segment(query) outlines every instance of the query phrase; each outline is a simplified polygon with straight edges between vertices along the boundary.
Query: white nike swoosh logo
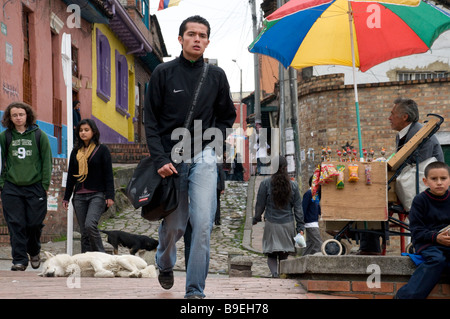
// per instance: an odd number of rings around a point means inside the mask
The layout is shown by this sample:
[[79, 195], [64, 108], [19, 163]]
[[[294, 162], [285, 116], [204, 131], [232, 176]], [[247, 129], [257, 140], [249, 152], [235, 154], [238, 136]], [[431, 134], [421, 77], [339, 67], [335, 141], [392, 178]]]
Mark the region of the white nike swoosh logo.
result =
[[174, 88], [173, 93], [178, 93], [183, 91], [185, 90], [175, 90]]

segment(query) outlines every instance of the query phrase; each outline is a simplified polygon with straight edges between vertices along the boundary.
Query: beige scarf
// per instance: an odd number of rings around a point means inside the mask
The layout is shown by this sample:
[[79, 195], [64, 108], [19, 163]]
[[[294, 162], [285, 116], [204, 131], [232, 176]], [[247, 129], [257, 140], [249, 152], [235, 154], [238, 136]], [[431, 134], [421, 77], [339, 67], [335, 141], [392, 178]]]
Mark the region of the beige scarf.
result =
[[88, 170], [88, 160], [90, 156], [94, 150], [96, 146], [95, 143], [90, 143], [88, 147], [83, 147], [78, 150], [76, 157], [79, 167], [79, 174], [73, 176], [78, 177], [78, 182], [83, 182], [87, 178]]

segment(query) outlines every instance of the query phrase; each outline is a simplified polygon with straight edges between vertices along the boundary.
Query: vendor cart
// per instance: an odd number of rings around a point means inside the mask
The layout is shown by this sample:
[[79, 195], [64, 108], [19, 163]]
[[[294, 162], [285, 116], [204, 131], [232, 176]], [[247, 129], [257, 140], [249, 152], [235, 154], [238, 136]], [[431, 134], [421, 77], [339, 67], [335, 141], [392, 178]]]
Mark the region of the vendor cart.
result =
[[[320, 201], [322, 216], [325, 226], [325, 231], [334, 237], [324, 241], [321, 252], [326, 255], [340, 255], [349, 253], [352, 238], [358, 245], [363, 233], [378, 234], [382, 239], [382, 254], [386, 253], [386, 246], [389, 241], [390, 236], [401, 236], [401, 252], [413, 252], [412, 245], [405, 246], [405, 237], [410, 237], [409, 226], [407, 222], [408, 213], [403, 208], [396, 198], [394, 183], [393, 183], [410, 158], [416, 156], [416, 150], [432, 136], [439, 128], [444, 119], [438, 115], [428, 113], [428, 120], [421, 130], [397, 153], [387, 162], [380, 161], [364, 162], [323, 162], [322, 166], [331, 164], [335, 168], [339, 165], [344, 165], [344, 188], [337, 188], [337, 176], [327, 183], [321, 184], [321, 197]], [[349, 165], [358, 165], [357, 174], [357, 181], [349, 182]], [[367, 181], [367, 172], [371, 181]], [[416, 176], [416, 185], [418, 185], [418, 176]], [[399, 231], [391, 230], [395, 226]]]

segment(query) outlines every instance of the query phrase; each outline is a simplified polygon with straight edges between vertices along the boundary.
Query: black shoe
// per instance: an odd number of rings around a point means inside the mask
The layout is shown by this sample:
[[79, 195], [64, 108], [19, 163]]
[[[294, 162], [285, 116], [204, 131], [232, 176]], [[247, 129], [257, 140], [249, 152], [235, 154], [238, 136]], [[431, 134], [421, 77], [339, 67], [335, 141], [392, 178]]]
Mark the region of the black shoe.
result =
[[25, 271], [27, 267], [28, 266], [26, 266], [22, 264], [13, 264], [13, 266], [11, 268], [12, 271]]
[[38, 269], [40, 267], [41, 259], [40, 261], [40, 256], [39, 254], [35, 256], [31, 256], [30, 258], [30, 262], [33, 269]]
[[158, 280], [162, 288], [167, 290], [172, 288], [174, 281], [173, 271], [166, 271], [168, 272], [159, 271]]
[[220, 220], [216, 220], [215, 223], [215, 225], [221, 225], [221, 224]]
[[191, 295], [189, 295], [184, 298], [186, 299], [203, 299], [205, 298], [201, 295], [195, 294]]

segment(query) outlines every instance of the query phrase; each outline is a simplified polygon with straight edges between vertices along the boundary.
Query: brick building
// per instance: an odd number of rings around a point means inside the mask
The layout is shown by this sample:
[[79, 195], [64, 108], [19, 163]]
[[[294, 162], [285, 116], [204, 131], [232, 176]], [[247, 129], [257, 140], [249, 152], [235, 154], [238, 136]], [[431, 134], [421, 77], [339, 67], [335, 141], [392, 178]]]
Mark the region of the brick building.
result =
[[[53, 158], [53, 176], [48, 195], [48, 211], [43, 232], [43, 241], [64, 235], [66, 231], [66, 213], [61, 204], [64, 189], [62, 185], [63, 172], [67, 171], [68, 144], [67, 111], [66, 102], [68, 98], [62, 71], [61, 46], [63, 34], [71, 34], [72, 74], [72, 99], [81, 101], [81, 118], [94, 118], [101, 132], [101, 142], [132, 143], [140, 140], [140, 126], [142, 119], [143, 94], [152, 72], [167, 54], [159, 25], [155, 16], [150, 16], [148, 0], [59, 0], [47, 2], [25, 1], [6, 1], [2, 6], [0, 44], [4, 49], [0, 51], [0, 117], [5, 109], [12, 101], [23, 101], [31, 105], [37, 114], [37, 124], [49, 136]], [[7, 228], [2, 214], [0, 214], [0, 243], [9, 243]]]
[[[427, 113], [436, 113], [447, 119], [449, 115], [449, 89], [450, 66], [447, 61], [450, 53], [448, 46], [444, 45], [448, 32], [435, 42], [443, 43], [424, 60], [425, 54], [417, 55], [410, 61], [394, 59], [382, 67], [376, 66], [368, 72], [358, 72], [358, 85], [362, 138], [362, 148], [373, 148], [376, 152], [375, 156], [380, 157], [380, 148], [385, 147], [387, 158], [394, 151], [395, 141], [395, 132], [391, 128], [388, 120], [393, 102], [397, 97], [411, 98], [418, 102], [421, 122], [425, 121]], [[358, 136], [353, 85], [345, 85], [352, 82], [351, 68], [327, 65], [298, 70], [298, 116], [300, 144], [301, 169], [302, 191], [307, 191], [309, 177], [321, 159], [322, 147], [330, 147], [335, 155], [337, 148], [349, 144], [358, 149]], [[289, 127], [293, 116], [290, 108], [291, 100], [286, 70], [284, 84], [285, 92], [285, 124], [280, 123], [281, 118], [279, 112], [281, 98], [279, 90], [280, 82], [278, 76], [264, 72], [273, 61], [265, 56], [260, 66], [262, 79], [260, 83], [270, 87], [270, 80], [274, 83], [276, 100], [271, 102], [270, 106], [276, 106], [274, 111], [272, 107], [266, 111], [272, 118], [271, 127]], [[450, 127], [448, 122], [444, 122], [437, 135], [442, 146], [447, 162], [450, 161]], [[277, 9], [279, 3], [274, 0], [263, 0], [261, 7], [265, 18]], [[443, 11], [450, 10], [447, 0], [435, 0], [436, 4], [444, 7]], [[425, 66], [416, 64], [418, 60], [428, 61]], [[253, 101], [249, 101], [249, 114], [253, 111]], [[261, 116], [265, 114], [264, 104], [261, 100]], [[440, 54], [432, 55], [440, 49]], [[370, 79], [371, 74], [376, 80]]]
[[[308, 184], [308, 179], [315, 167], [321, 160], [320, 155], [323, 147], [330, 147], [335, 160], [337, 159], [336, 149], [348, 144], [358, 147], [357, 127], [353, 85], [344, 85], [344, 79], [342, 74], [334, 74], [321, 76], [299, 81], [298, 90], [298, 104], [300, 147], [306, 154], [305, 160], [302, 164], [302, 178], [305, 191]], [[386, 158], [394, 152], [396, 132], [391, 129], [388, 119], [395, 99], [399, 97], [415, 99], [419, 107], [421, 124], [425, 121], [427, 114], [434, 113], [444, 117], [445, 121], [436, 135], [443, 148], [446, 161], [450, 162], [450, 100], [450, 78], [446, 78], [437, 79], [375, 83], [358, 85], [362, 139], [362, 148], [375, 150], [375, 156], [380, 157], [381, 148], [386, 148]]]

